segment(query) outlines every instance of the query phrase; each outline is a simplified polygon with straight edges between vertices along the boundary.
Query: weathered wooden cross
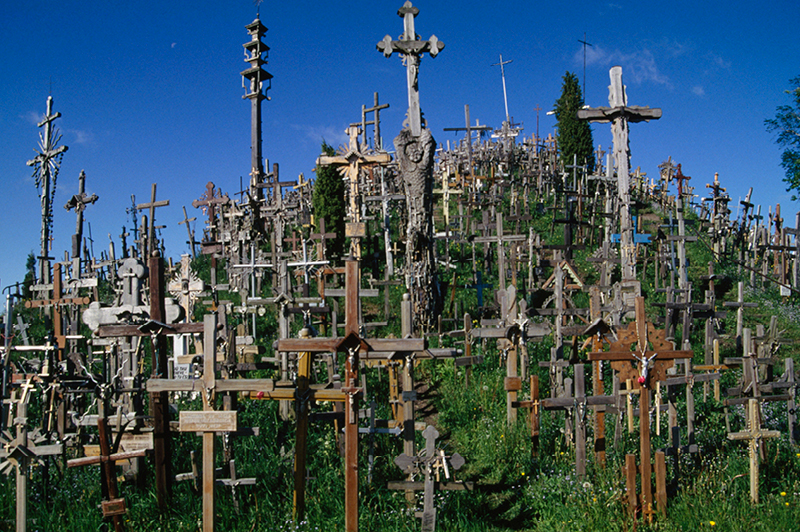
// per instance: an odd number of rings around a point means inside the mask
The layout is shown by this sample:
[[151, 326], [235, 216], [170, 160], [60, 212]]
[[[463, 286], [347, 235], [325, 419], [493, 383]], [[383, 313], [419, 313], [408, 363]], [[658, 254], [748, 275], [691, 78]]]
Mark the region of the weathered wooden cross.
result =
[[427, 41], [420, 40], [416, 33], [414, 20], [420, 10], [413, 6], [411, 1], [407, 0], [398, 11], [398, 15], [404, 19], [404, 31], [399, 40], [392, 40], [391, 36], [386, 35], [383, 40], [377, 43], [377, 49], [383, 53], [388, 59], [394, 51], [403, 55], [407, 71], [408, 98], [409, 106], [407, 114], [407, 122], [413, 137], [421, 136], [422, 116], [419, 100], [418, 76], [420, 60], [423, 53], [427, 52], [432, 57], [436, 57], [445, 45], [434, 35]]
[[578, 118], [595, 122], [612, 122], [612, 130], [614, 146], [614, 160], [617, 168], [618, 192], [620, 203], [620, 228], [621, 240], [620, 247], [622, 263], [622, 281], [635, 279], [635, 245], [633, 241], [633, 228], [630, 212], [631, 202], [630, 193], [628, 123], [632, 123], [659, 119], [662, 114], [661, 109], [627, 105], [627, 93], [622, 81], [622, 67], [616, 66], [610, 70], [609, 107], [588, 108], [578, 110]]
[[775, 438], [780, 436], [780, 432], [772, 430], [765, 430], [761, 428], [758, 399], [750, 399], [748, 402], [748, 428], [743, 431], [728, 434], [728, 438], [732, 440], [748, 440], [750, 471], [750, 493], [751, 499], [754, 504], [758, 504], [759, 500], [759, 447], [762, 439]]

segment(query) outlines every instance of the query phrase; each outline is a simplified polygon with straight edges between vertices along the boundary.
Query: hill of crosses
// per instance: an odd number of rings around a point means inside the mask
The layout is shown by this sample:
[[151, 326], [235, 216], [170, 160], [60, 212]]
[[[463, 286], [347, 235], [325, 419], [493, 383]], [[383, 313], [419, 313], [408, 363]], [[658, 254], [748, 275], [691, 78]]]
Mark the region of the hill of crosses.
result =
[[48, 97], [37, 156], [29, 162], [41, 194], [41, 252], [29, 259], [27, 279], [7, 289], [2, 348], [0, 530], [468, 530], [795, 530], [800, 519], [800, 454], [796, 415], [800, 219], [785, 221], [778, 205], [763, 211], [748, 197], [735, 206], [717, 175], [705, 183], [668, 155], [650, 177], [629, 167], [628, 126], [653, 127], [662, 109], [629, 105], [621, 67], [611, 68], [608, 106], [576, 106], [573, 119], [612, 129], [613, 145], [584, 160], [564, 154], [556, 137], [526, 136], [508, 115], [499, 130], [466, 123], [454, 145], [437, 145], [419, 107], [420, 58], [449, 52], [434, 35], [425, 41], [414, 31], [419, 9], [407, 2], [399, 10], [404, 33], [377, 42], [375, 53], [402, 58], [408, 77], [408, 109], [402, 129], [382, 141], [379, 95], [347, 129], [348, 144], [318, 156], [315, 179], [288, 180], [262, 157], [262, 108], [272, 76], [266, 68], [265, 27], [258, 18], [244, 27], [246, 100], [252, 110], [252, 158], [245, 190], [229, 195], [212, 182], [185, 185], [198, 189], [193, 211], [182, 210], [191, 253], [172, 257], [160, 236], [159, 212], [170, 200], [159, 198], [155, 182], [149, 199], [119, 210], [124, 232], [97, 256], [86, 244], [82, 220], [99, 199], [82, 173], [78, 192], [65, 207], [78, 216], [71, 247], [60, 258], [51, 248], [53, 188], [67, 146], [60, 146], [56, 106]]

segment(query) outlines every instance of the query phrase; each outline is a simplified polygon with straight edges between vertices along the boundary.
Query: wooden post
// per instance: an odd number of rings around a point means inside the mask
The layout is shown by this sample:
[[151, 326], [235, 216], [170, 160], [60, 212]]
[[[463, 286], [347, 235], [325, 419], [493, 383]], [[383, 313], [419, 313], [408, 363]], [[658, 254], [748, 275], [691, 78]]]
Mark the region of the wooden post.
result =
[[[305, 510], [305, 490], [309, 405], [308, 391], [310, 386], [310, 377], [313, 352], [299, 352], [297, 363], [297, 398], [295, 405], [297, 419], [296, 424], [296, 432], [294, 474], [293, 518], [295, 523], [303, 521]], [[301, 339], [310, 337], [310, 331], [305, 328], [298, 333]]]
[[667, 502], [666, 479], [666, 471], [665, 454], [662, 450], [655, 453], [655, 469], [656, 491], [656, 504], [659, 512], [661, 513], [662, 517], [666, 517]]

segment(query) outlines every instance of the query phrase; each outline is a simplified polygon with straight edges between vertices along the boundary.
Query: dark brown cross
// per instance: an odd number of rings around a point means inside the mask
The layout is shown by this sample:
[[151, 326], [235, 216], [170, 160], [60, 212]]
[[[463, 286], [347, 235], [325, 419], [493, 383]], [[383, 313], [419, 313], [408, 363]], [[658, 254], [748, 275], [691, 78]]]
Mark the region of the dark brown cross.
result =
[[150, 252], [154, 251], [155, 232], [154, 220], [155, 214], [155, 208], [169, 205], [169, 200], [156, 201], [156, 192], [157, 184], [153, 182], [151, 189], [151, 199], [150, 203], [136, 204], [136, 210], [140, 210], [149, 209], [149, 219], [147, 243], [147, 249], [145, 249], [145, 256], [149, 256]]
[[[652, 519], [653, 509], [653, 500], [652, 485], [650, 481], [652, 471], [650, 437], [650, 388], [654, 382], [666, 380], [666, 370], [671, 367], [677, 359], [691, 359], [694, 353], [689, 350], [675, 350], [673, 344], [665, 339], [665, 331], [655, 329], [653, 325], [646, 321], [644, 302], [644, 298], [640, 296], [635, 299], [635, 309], [636, 321], [630, 323], [627, 329], [619, 329], [617, 333], [619, 340], [611, 344], [609, 351], [593, 352], [588, 354], [589, 361], [605, 360], [610, 362], [611, 366], [618, 374], [620, 382], [630, 381], [640, 392], [640, 468], [642, 481], [642, 510], [648, 519]], [[652, 344], [651, 350], [648, 343]]]
[[88, 197], [85, 193], [85, 172], [82, 170], [79, 176], [79, 183], [78, 194], [72, 196], [72, 198], [65, 204], [64, 208], [68, 211], [74, 209], [77, 217], [76, 230], [72, 240], [72, 258], [80, 257], [80, 244], [82, 239], [83, 225], [83, 212], [88, 204], [92, 204], [99, 199], [95, 193]]
[[115, 470], [115, 462], [144, 456], [147, 450], [141, 450], [118, 453], [112, 453], [107, 419], [101, 415], [98, 419], [98, 426], [100, 449], [100, 455], [68, 460], [67, 467], [75, 467], [87, 465], [102, 464], [103, 470], [103, 477], [106, 487], [108, 498], [102, 502], [101, 506], [104, 518], [112, 520], [115, 532], [124, 531], [122, 516], [126, 513], [125, 499], [118, 496], [117, 477]]
[[337, 235], [335, 232], [326, 232], [325, 223], [325, 218], [321, 217], [319, 220], [318, 229], [319, 233], [314, 233], [310, 235], [310, 239], [319, 240], [320, 251], [318, 254], [318, 259], [323, 260], [326, 255], [325, 241], [335, 239]]
[[678, 196], [679, 198], [683, 197], [684, 193], [684, 183], [692, 178], [683, 174], [680, 162], [677, 166], [677, 170], [675, 176], [677, 182], [678, 192]]

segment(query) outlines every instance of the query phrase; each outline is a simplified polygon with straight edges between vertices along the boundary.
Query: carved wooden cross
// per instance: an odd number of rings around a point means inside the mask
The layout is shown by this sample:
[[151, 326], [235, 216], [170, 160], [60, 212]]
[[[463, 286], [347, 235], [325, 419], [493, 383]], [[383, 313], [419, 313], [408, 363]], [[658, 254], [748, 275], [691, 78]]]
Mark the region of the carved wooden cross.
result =
[[665, 331], [655, 329], [653, 325], [646, 321], [644, 302], [644, 298], [640, 296], [635, 298], [635, 309], [636, 321], [630, 323], [627, 329], [617, 330], [618, 341], [612, 343], [609, 351], [591, 352], [588, 356], [590, 361], [605, 360], [610, 361], [611, 367], [618, 373], [621, 383], [630, 380], [640, 393], [640, 468], [642, 481], [642, 509], [647, 518], [652, 520], [653, 507], [652, 485], [650, 481], [652, 471], [650, 437], [650, 390], [654, 382], [667, 379], [666, 370], [671, 367], [676, 359], [691, 359], [694, 352], [687, 350], [675, 350], [673, 344], [665, 339]]
[[387, 34], [382, 41], [377, 42], [377, 49], [383, 53], [388, 59], [394, 51], [404, 55], [407, 72], [408, 97], [409, 105], [407, 116], [407, 123], [414, 137], [419, 137], [421, 133], [422, 117], [419, 100], [418, 75], [420, 60], [423, 53], [427, 52], [434, 58], [445, 46], [433, 34], [428, 41], [421, 41], [416, 34], [414, 20], [420, 10], [413, 6], [411, 2], [407, 0], [398, 11], [398, 15], [404, 19], [404, 31], [399, 40], [394, 40]]
[[376, 164], [385, 164], [391, 162], [391, 156], [387, 153], [379, 153], [372, 155], [366, 155], [362, 154], [358, 145], [359, 128], [350, 126], [347, 131], [350, 139], [347, 152], [341, 156], [320, 156], [317, 160], [317, 166], [339, 166], [339, 171], [349, 184], [349, 197], [348, 216], [350, 220], [346, 228], [346, 236], [351, 237], [351, 255], [358, 260], [361, 255], [360, 239], [366, 237], [366, 229], [361, 219], [361, 211], [360, 206], [361, 196], [359, 191], [358, 182], [361, 169]]

